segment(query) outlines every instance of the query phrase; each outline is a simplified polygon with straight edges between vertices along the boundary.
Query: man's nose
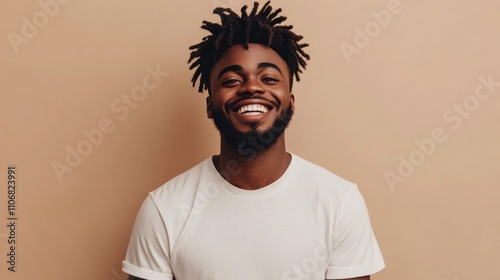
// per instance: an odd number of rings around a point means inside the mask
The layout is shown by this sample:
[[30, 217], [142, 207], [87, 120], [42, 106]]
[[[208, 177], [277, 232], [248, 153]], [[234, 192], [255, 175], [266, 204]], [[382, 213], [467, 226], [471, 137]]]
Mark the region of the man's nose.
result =
[[257, 78], [249, 78], [244, 81], [238, 92], [240, 94], [248, 94], [250, 95], [261, 94], [265, 92], [265, 89], [261, 81]]

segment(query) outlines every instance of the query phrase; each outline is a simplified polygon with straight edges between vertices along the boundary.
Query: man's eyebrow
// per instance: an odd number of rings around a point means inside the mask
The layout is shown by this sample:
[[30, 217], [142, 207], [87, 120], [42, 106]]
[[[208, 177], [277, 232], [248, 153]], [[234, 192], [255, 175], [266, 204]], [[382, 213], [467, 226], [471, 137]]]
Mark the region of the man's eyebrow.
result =
[[221, 76], [225, 73], [230, 71], [235, 72], [240, 71], [244, 68], [240, 65], [231, 65], [222, 69], [219, 74], [217, 78], [217, 80], [219, 80]]
[[263, 68], [268, 68], [268, 67], [276, 69], [282, 76], [283, 74], [281, 70], [276, 64], [268, 62], [263, 62], [258, 64], [258, 69]]

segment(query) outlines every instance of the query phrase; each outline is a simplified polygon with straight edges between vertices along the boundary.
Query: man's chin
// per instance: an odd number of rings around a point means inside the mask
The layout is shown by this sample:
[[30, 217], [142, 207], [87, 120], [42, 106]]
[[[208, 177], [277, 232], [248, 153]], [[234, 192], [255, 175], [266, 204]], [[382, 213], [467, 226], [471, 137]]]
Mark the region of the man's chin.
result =
[[264, 127], [264, 125], [254, 123], [256, 124], [250, 124], [243, 128], [238, 127], [233, 125], [234, 130], [238, 133], [243, 135], [244, 134], [257, 134], [264, 133], [270, 129], [271, 129], [272, 126], [270, 124], [268, 127]]
[[274, 145], [278, 139], [282, 134], [290, 122], [293, 115], [293, 111], [290, 106], [287, 111], [285, 111], [281, 117], [274, 120], [273, 124], [264, 127], [264, 124], [255, 123], [254, 125], [247, 126], [244, 130], [235, 125], [221, 113], [214, 111], [213, 116], [213, 120], [225, 143], [229, 147], [238, 150], [243, 145], [250, 143], [258, 143], [261, 151], [265, 150]]

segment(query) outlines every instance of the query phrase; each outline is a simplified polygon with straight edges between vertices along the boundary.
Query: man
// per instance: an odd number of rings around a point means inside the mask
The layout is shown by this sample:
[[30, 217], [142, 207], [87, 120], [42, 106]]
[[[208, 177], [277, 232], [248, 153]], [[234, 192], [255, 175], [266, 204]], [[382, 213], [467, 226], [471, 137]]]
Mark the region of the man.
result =
[[200, 43], [191, 47], [190, 69], [196, 68], [192, 81], [194, 86], [199, 78], [199, 91], [208, 90], [207, 113], [221, 133], [220, 154], [210, 158], [171, 180], [150, 194], [141, 207], [134, 227], [123, 270], [131, 275], [130, 279], [224, 280], [255, 279], [370, 279], [369, 275], [383, 269], [384, 262], [373, 233], [365, 204], [357, 186], [291, 153], [286, 151], [284, 132], [294, 112], [294, 96], [291, 92], [294, 77], [296, 81], [309, 56], [302, 50], [308, 45], [299, 43], [302, 37], [291, 32], [292, 26], [278, 25], [287, 18], [278, 15], [282, 9], [273, 11], [268, 1], [259, 11], [257, 2], [249, 15], [243, 6], [240, 16], [229, 9], [216, 8], [213, 12], [221, 16], [222, 24], [204, 22], [202, 28], [212, 33]]

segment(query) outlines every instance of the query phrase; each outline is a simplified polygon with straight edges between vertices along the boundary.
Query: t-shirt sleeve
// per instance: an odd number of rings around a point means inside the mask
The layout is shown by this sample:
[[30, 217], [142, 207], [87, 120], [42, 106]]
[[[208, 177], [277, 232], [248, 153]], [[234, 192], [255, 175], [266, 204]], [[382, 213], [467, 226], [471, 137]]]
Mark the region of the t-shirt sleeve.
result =
[[326, 279], [339, 279], [352, 278], [369, 275], [377, 272], [383, 269], [385, 265], [381, 252], [372, 229], [370, 220], [367, 208], [363, 198], [356, 185], [353, 185], [347, 192], [342, 201], [334, 226], [331, 258], [329, 264], [326, 275]]
[[122, 264], [122, 270], [131, 275], [141, 278], [151, 280], [173, 280], [173, 275], [170, 262], [168, 237], [166, 227], [155, 203], [152, 197], [150, 195], [143, 203], [136, 218], [127, 252], [126, 257]]

